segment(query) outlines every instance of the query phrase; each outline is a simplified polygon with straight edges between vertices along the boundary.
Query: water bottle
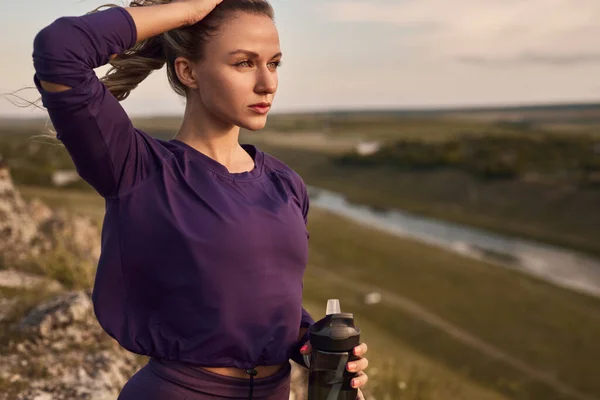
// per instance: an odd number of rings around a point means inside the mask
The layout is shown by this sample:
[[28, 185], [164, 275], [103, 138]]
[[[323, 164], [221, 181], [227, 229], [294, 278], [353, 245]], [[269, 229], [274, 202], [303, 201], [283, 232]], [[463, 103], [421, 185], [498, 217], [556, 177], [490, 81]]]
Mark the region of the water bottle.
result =
[[326, 316], [310, 327], [310, 340], [312, 347], [312, 352], [306, 361], [309, 367], [308, 400], [357, 400], [358, 389], [351, 387], [351, 381], [358, 374], [349, 372], [346, 367], [348, 362], [359, 359], [352, 351], [360, 342], [360, 329], [354, 326], [354, 318], [352, 313], [341, 313], [339, 299], [329, 299], [327, 305]]

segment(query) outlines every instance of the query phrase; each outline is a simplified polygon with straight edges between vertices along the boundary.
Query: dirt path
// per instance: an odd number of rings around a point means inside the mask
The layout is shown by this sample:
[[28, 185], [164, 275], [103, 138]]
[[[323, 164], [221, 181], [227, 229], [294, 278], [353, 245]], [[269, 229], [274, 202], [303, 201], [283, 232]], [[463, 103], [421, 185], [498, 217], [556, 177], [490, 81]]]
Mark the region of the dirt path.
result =
[[376, 286], [353, 281], [321, 268], [311, 265], [309, 271], [319, 277], [336, 284], [342, 285], [364, 295], [373, 292], [380, 292], [383, 302], [411, 315], [432, 326], [443, 331], [458, 341], [490, 357], [505, 363], [536, 381], [543, 383], [561, 393], [579, 400], [599, 400], [598, 398], [582, 392], [558, 380], [552, 375], [527, 364], [523, 361], [506, 353], [492, 345], [482, 340], [427, 310], [417, 303], [405, 297], [383, 290]]

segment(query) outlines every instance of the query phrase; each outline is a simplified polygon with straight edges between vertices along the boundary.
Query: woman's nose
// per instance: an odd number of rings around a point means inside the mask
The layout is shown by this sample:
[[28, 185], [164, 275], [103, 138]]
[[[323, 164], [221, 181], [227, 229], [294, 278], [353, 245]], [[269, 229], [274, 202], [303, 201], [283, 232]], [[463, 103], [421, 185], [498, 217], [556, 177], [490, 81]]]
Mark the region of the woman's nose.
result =
[[270, 70], [266, 67], [260, 69], [257, 75], [256, 91], [260, 93], [267, 93], [272, 94], [277, 90], [278, 80], [277, 73]]

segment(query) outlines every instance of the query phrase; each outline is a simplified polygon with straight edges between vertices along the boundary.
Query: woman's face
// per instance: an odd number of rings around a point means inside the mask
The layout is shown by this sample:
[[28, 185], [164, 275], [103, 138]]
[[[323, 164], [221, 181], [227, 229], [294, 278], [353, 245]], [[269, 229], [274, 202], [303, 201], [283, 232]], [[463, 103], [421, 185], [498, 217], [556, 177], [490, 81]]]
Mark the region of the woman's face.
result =
[[259, 103], [272, 103], [278, 86], [278, 66], [282, 57], [277, 29], [271, 19], [267, 16], [238, 13], [220, 27], [218, 34], [206, 43], [203, 60], [193, 66], [197, 84], [196, 90], [201, 103], [204, 108], [219, 119], [249, 130], [258, 130], [265, 126], [269, 107], [251, 107]]

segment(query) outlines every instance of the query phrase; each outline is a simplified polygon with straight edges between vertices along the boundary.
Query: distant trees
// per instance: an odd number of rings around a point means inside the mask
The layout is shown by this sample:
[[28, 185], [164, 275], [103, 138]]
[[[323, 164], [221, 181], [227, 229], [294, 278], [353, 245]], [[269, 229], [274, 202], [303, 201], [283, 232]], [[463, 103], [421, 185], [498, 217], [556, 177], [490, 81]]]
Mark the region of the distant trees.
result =
[[367, 155], [361, 155], [356, 152], [349, 153], [336, 158], [336, 162], [344, 165], [367, 166], [388, 166], [410, 170], [421, 170], [441, 168], [457, 168], [462, 169], [484, 179], [515, 179], [529, 177], [576, 180], [581, 183], [589, 183], [600, 184], [600, 138], [591, 136], [577, 135], [544, 134], [535, 136], [515, 135], [489, 136], [481, 135], [477, 136], [473, 135], [464, 136], [454, 140], [434, 143], [402, 140], [384, 146], [377, 152]]

